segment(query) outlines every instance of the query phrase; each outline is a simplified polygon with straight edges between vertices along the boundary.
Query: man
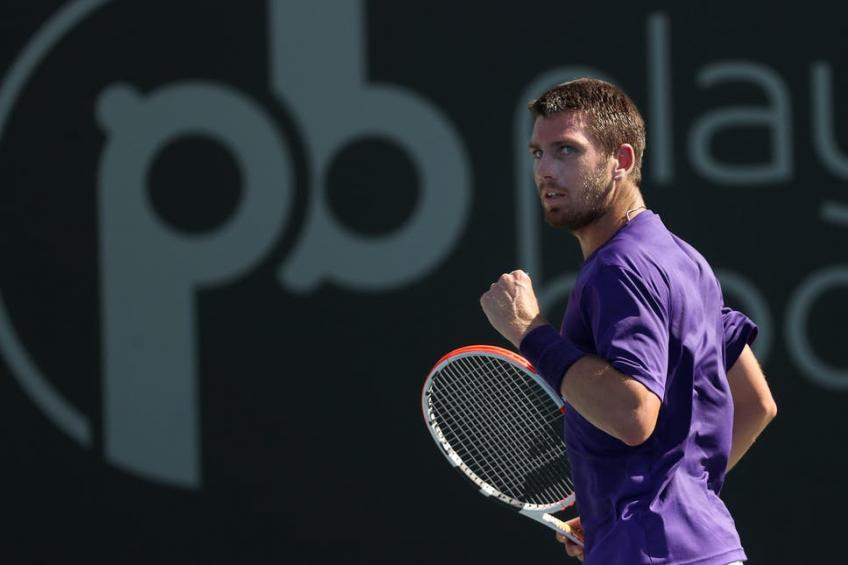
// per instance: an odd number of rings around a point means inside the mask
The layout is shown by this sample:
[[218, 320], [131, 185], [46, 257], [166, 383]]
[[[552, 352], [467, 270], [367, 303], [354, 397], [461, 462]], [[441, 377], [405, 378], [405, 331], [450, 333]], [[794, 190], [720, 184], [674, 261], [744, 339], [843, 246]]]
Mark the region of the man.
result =
[[746, 316], [724, 307], [720, 287], [709, 265], [695, 249], [668, 231], [656, 213], [646, 209], [640, 190], [642, 156], [645, 145], [644, 121], [632, 101], [613, 84], [584, 78], [554, 87], [528, 106], [536, 119], [529, 147], [534, 159], [534, 176], [547, 223], [572, 231], [585, 258], [565, 312], [561, 334], [542, 319], [529, 276], [521, 270], [502, 275], [480, 299], [489, 322], [531, 361], [548, 383], [567, 400], [565, 439], [571, 461], [579, 515], [570, 524], [586, 536], [583, 548], [560, 537], [569, 555], [584, 559], [587, 565], [664, 564], [726, 565], [746, 560], [735, 525], [719, 494], [726, 473], [744, 454], [777, 411], [764, 377], [749, 347], [758, 329]]

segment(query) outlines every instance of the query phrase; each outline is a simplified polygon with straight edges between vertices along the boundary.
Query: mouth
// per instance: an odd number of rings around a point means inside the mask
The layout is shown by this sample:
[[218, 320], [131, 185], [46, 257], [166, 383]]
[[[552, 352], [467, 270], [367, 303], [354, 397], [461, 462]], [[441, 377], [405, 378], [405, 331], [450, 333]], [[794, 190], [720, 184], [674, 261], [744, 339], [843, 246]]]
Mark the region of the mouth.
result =
[[556, 191], [544, 191], [540, 193], [544, 201], [554, 201], [559, 200], [565, 198], [566, 194], [564, 192]]

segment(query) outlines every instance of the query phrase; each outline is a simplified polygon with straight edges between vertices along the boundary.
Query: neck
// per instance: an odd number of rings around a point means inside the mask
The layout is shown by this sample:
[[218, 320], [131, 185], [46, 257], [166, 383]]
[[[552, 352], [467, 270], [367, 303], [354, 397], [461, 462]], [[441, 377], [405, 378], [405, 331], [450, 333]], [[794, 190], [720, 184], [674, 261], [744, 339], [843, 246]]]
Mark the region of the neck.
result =
[[[621, 190], [621, 197], [614, 198], [604, 214], [592, 223], [577, 231], [573, 232], [580, 245], [584, 260], [606, 242], [624, 225], [646, 210], [644, 201], [639, 190], [633, 186], [633, 190]], [[613, 194], [618, 195], [614, 189]]]

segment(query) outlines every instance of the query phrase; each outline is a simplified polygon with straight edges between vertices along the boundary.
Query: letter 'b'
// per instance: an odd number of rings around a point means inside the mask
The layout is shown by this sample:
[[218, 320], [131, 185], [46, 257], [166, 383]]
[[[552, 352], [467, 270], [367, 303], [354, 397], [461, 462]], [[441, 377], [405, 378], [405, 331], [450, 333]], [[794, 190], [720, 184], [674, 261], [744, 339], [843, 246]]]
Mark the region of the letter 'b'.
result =
[[[392, 86], [368, 86], [365, 80], [367, 43], [364, 37], [364, 12], [361, 0], [339, 2], [324, 0], [275, 1], [270, 2], [271, 74], [272, 89], [297, 123], [311, 158], [309, 215], [305, 231], [279, 272], [282, 283], [292, 291], [309, 292], [325, 279], [352, 289], [378, 291], [410, 283], [436, 267], [453, 248], [466, 224], [470, 203], [470, 174], [466, 153], [458, 133], [438, 109], [416, 93]], [[331, 158], [347, 144], [368, 136], [390, 139], [410, 156], [420, 177], [418, 204], [402, 229], [381, 238], [367, 237], [351, 232], [335, 220], [325, 202], [325, 181]]]

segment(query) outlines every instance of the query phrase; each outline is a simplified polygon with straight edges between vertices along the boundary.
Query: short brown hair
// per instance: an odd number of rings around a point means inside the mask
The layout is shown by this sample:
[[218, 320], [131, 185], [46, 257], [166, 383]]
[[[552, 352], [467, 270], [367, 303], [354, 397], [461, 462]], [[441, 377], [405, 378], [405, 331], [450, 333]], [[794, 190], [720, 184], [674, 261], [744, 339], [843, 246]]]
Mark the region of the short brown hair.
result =
[[537, 98], [529, 103], [528, 107], [534, 117], [548, 117], [554, 114], [567, 111], [577, 111], [588, 118], [587, 123], [590, 131], [607, 155], [612, 155], [621, 144], [628, 143], [634, 148], [635, 160], [632, 177], [636, 186], [641, 186], [641, 167], [645, 144], [645, 123], [638, 109], [629, 97], [621, 89], [610, 83], [592, 78], [581, 78], [554, 86]]

